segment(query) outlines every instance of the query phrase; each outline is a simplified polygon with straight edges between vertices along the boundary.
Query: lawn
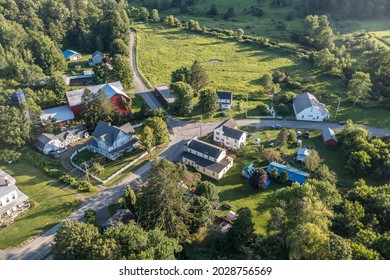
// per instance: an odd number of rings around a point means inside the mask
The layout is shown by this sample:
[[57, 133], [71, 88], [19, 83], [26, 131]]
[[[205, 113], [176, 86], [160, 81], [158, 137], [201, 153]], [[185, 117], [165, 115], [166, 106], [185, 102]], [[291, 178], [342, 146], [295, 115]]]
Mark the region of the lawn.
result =
[[93, 163], [97, 162], [104, 166], [104, 170], [102, 174], [98, 175], [91, 173], [94, 175], [103, 180], [105, 180], [113, 174], [140, 156], [144, 152], [140, 149], [136, 149], [132, 151], [125, 154], [121, 157], [113, 161], [110, 160], [97, 153], [96, 154], [88, 150], [85, 150], [79, 153], [73, 158], [73, 162], [77, 165], [81, 166], [83, 169], [83, 164], [86, 162], [91, 167]]
[[78, 190], [64, 188], [46, 176], [43, 172], [27, 162], [18, 162], [10, 165], [0, 166], [1, 169], [8, 173], [16, 179], [16, 183], [20, 190], [26, 194], [34, 202], [35, 206], [27, 212], [16, 218], [15, 223], [0, 230], [0, 249], [5, 249], [12, 246], [17, 246], [29, 238], [39, 234], [49, 229], [67, 217], [77, 209], [80, 205], [79, 201], [76, 196]]
[[[89, 66], [88, 61], [91, 57], [91, 54], [82, 54], [82, 56], [80, 60], [74, 61], [67, 61], [67, 68], [64, 74], [68, 76], [81, 75], [82, 75], [84, 70], [90, 70], [93, 68]], [[81, 67], [80, 70], [77, 70], [76, 67], [80, 66]]]
[[145, 103], [144, 99], [138, 94], [128, 94], [128, 95], [131, 99], [132, 100], [132, 104], [131, 109], [132, 113], [136, 113], [141, 111], [141, 107], [143, 103]]

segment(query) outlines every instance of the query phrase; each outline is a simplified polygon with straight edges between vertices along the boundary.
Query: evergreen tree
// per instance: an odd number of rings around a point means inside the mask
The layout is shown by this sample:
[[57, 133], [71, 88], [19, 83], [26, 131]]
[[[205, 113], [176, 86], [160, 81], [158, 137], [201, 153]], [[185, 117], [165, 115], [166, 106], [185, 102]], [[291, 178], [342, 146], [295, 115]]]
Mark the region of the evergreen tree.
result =
[[191, 67], [191, 70], [190, 83], [192, 87], [195, 91], [197, 93], [208, 84], [208, 76], [205, 70], [197, 59], [196, 59]]
[[176, 113], [177, 111], [178, 115], [183, 115], [187, 116], [192, 112], [193, 108], [193, 90], [190, 85], [187, 84], [183, 82], [178, 82], [171, 85], [171, 89], [175, 95], [176, 98], [175, 103]]
[[216, 101], [217, 103], [218, 98], [217, 94], [214, 90], [208, 89], [207, 90], [203, 90], [200, 92], [200, 96], [199, 105], [201, 109], [202, 114], [203, 114], [207, 117], [211, 117], [217, 109], [218, 107]]

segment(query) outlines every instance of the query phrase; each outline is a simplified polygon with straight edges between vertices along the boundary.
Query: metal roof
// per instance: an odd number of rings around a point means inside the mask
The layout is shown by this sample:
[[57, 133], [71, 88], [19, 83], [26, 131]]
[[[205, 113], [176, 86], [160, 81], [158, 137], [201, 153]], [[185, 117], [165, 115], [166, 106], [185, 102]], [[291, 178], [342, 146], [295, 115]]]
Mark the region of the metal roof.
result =
[[338, 142], [337, 138], [334, 131], [331, 128], [327, 127], [329, 128], [324, 128], [322, 131], [322, 136], [323, 134], [324, 141], [333, 140], [337, 142]]
[[56, 107], [50, 108], [43, 110], [43, 112], [40, 117], [42, 122], [46, 123], [51, 120], [56, 120], [56, 122], [61, 122], [71, 120], [73, 120], [75, 116], [71, 109], [68, 105], [64, 105]]
[[306, 109], [314, 107], [315, 108], [319, 109], [320, 111], [330, 113], [327, 109], [325, 104], [319, 102], [316, 98], [316, 97], [311, 94], [306, 92], [300, 95], [294, 100], [293, 104], [295, 108], [297, 114], [298, 114]]
[[63, 54], [65, 58], [66, 59], [67, 59], [74, 55], [81, 55], [81, 54], [75, 51], [68, 49], [64, 51]]
[[293, 182], [297, 182], [301, 184], [303, 184], [306, 180], [309, 175], [309, 173], [304, 172], [294, 168], [280, 164], [276, 162], [272, 162], [267, 168], [266, 171], [267, 173], [271, 173], [272, 169], [276, 168], [278, 170], [278, 174], [280, 174], [283, 170], [287, 172], [288, 174], [288, 180]]
[[175, 102], [175, 97], [172, 93], [168, 86], [164, 84], [160, 85], [156, 85], [155, 87], [155, 90], [158, 91], [165, 100], [167, 103], [171, 103]]

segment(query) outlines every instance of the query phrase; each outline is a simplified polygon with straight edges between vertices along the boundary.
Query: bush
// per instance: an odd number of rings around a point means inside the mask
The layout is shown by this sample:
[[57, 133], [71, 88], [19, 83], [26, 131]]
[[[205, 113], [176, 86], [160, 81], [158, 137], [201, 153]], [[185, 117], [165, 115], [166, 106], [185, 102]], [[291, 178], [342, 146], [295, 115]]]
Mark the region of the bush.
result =
[[275, 83], [281, 83], [285, 81], [287, 77], [287, 74], [283, 72], [276, 70], [278, 71], [275, 71], [272, 75], [274, 84]]
[[260, 115], [268, 115], [270, 111], [270, 109], [268, 105], [266, 104], [259, 104], [257, 107], [258, 112], [259, 110]]
[[288, 115], [290, 110], [289, 109], [287, 105], [283, 104], [280, 104], [276, 106], [276, 110], [279, 115], [284, 115], [282, 116]]
[[287, 87], [291, 89], [302, 89], [302, 84], [300, 82], [292, 80], [293, 79], [288, 78], [286, 84]]

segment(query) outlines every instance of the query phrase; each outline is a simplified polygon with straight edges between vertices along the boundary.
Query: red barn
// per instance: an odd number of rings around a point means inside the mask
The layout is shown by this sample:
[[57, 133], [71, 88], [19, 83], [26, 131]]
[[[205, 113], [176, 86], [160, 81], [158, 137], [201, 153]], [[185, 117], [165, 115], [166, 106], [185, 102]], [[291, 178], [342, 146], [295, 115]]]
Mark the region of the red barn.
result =
[[126, 104], [130, 99], [125, 93], [122, 85], [119, 81], [111, 83], [92, 86], [87, 87], [72, 91], [66, 92], [67, 101], [71, 109], [76, 117], [80, 115], [82, 107], [84, 103], [83, 101], [83, 97], [85, 89], [89, 89], [94, 94], [101, 90], [105, 93], [110, 101], [114, 106], [116, 110], [119, 114], [123, 114], [131, 112], [131, 108]]
[[325, 145], [336, 146], [338, 142], [337, 138], [333, 130], [329, 128], [326, 128], [322, 130], [322, 136], [323, 142]]

